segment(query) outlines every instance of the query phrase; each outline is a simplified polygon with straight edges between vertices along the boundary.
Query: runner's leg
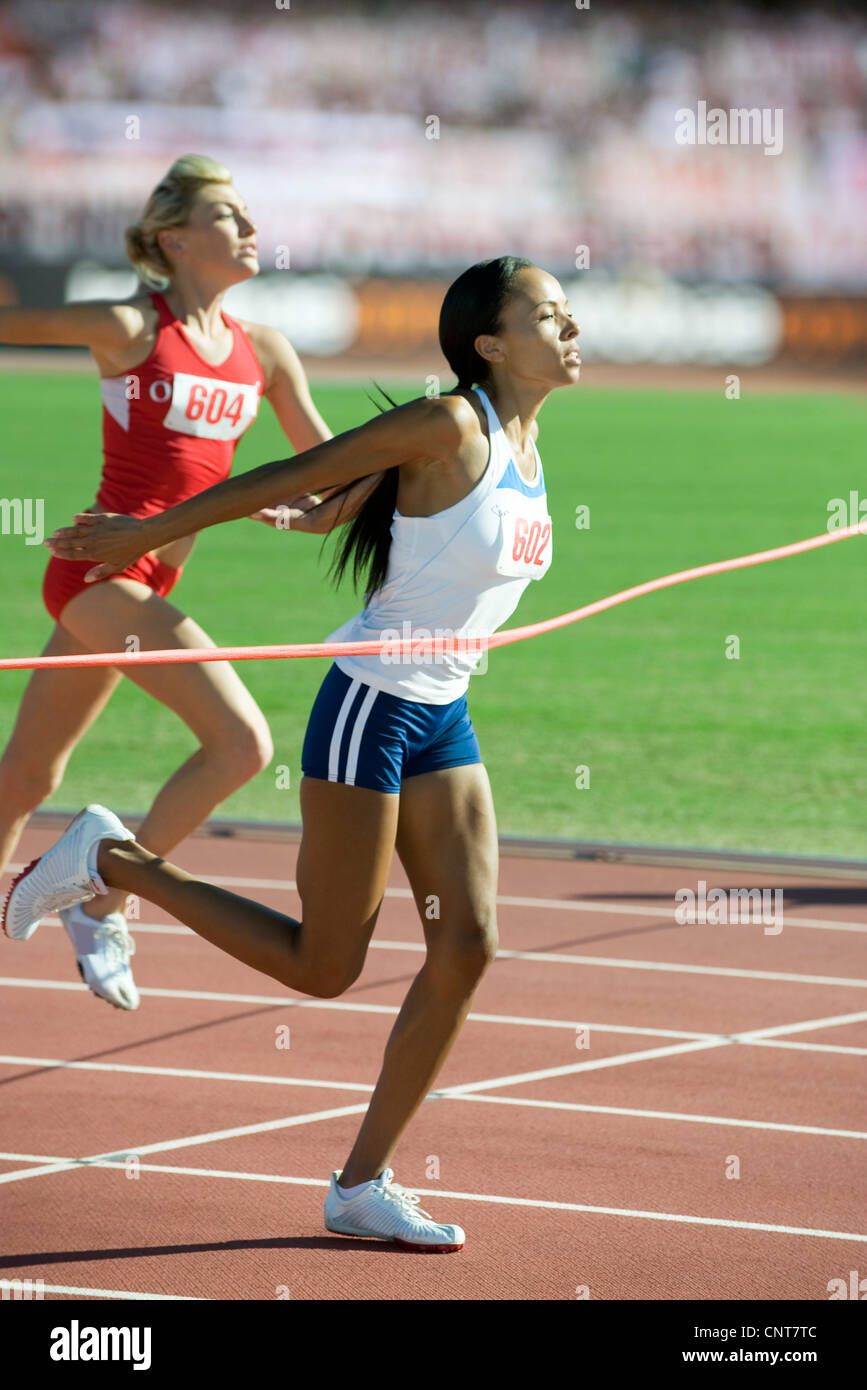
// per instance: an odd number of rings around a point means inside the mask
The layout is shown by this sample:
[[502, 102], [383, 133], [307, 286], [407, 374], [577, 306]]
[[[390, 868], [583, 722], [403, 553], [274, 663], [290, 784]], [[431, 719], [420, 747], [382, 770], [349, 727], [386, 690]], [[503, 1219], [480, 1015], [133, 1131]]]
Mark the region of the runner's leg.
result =
[[435, 1081], [463, 1025], [482, 974], [496, 955], [498, 940], [496, 922], [498, 847], [495, 815], [487, 772], [481, 763], [421, 774], [402, 781], [397, 849], [411, 884], [428, 945], [425, 963], [409, 990], [386, 1046], [382, 1069], [369, 1107], [339, 1181], [344, 1188], [377, 1178], [387, 1166], [405, 1129]]
[[126, 894], [133, 893], [159, 906], [227, 953], [292, 989], [321, 997], [333, 997], [344, 992], [360, 973], [382, 900], [394, 848], [399, 799], [397, 795], [305, 777], [301, 783], [301, 804], [304, 829], [297, 870], [303, 917], [301, 921], [198, 879], [150, 853], [136, 842], [101, 842], [97, 866], [106, 884]]
[[[274, 755], [267, 723], [256, 702], [230, 664], [226, 662], [123, 666], [122, 671], [130, 680], [180, 717], [201, 744], [162, 787], [136, 833], [139, 843], [159, 855], [169, 852], [207, 818], [217, 805], [266, 766]], [[64, 627], [92, 651], [123, 651], [131, 634], [137, 637], [141, 651], [192, 647], [213, 648], [216, 644], [192, 618], [136, 580], [120, 579], [88, 588], [71, 599], [62, 612]], [[121, 909], [125, 895], [119, 892], [87, 903], [83, 909], [98, 918]]]
[[[59, 788], [73, 749], [104, 708], [121, 679], [116, 669], [104, 667], [62, 670], [40, 669], [33, 671], [24, 692], [10, 740], [0, 760], [0, 873], [13, 857], [23, 829], [33, 811]], [[89, 649], [59, 625], [54, 630], [42, 654], [46, 656], [82, 655]]]

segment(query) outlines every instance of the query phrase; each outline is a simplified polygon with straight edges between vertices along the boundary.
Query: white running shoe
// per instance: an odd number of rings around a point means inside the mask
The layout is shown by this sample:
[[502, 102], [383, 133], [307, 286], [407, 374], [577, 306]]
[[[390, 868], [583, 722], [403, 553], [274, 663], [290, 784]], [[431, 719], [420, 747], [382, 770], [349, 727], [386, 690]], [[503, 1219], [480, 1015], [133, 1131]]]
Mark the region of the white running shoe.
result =
[[98, 804], [91, 804], [77, 815], [54, 846], [26, 867], [13, 881], [4, 906], [2, 924], [7, 936], [16, 940], [28, 940], [47, 913], [69, 907], [109, 891], [97, 870], [97, 854], [99, 842], [104, 839], [133, 840], [134, 836], [110, 810]]
[[356, 1196], [344, 1197], [338, 1183], [339, 1173], [333, 1173], [325, 1205], [325, 1227], [332, 1232], [394, 1241], [399, 1246], [419, 1251], [445, 1253], [461, 1249], [466, 1241], [465, 1232], [458, 1226], [436, 1224], [420, 1206], [420, 1197], [393, 1181], [393, 1170], [386, 1168], [379, 1178], [365, 1185]]
[[139, 1007], [140, 997], [132, 976], [129, 961], [135, 950], [135, 944], [128, 930], [125, 917], [120, 913], [111, 913], [103, 919], [95, 919], [84, 912], [81, 905], [77, 904], [58, 913], [75, 949], [79, 971], [83, 980], [97, 996], [122, 1009], [133, 1010]]

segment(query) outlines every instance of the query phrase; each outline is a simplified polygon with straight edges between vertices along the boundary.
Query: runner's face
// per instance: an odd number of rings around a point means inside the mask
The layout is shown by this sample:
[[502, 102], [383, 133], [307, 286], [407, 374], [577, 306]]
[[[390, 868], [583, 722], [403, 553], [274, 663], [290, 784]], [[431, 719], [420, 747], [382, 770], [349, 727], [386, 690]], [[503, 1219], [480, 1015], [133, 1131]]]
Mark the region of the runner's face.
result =
[[561, 286], [555, 278], [536, 266], [517, 272], [513, 280], [509, 298], [502, 312], [500, 328], [496, 336], [485, 341], [497, 345], [494, 362], [499, 362], [516, 378], [538, 382], [550, 387], [576, 383], [580, 377], [579, 329], [572, 316]]
[[188, 223], [174, 230], [165, 251], [174, 267], [184, 262], [197, 270], [207, 269], [216, 274], [229, 285], [249, 278], [258, 273], [259, 267], [256, 245], [256, 230], [243, 200], [232, 185], [210, 184], [201, 190], [191, 208]]

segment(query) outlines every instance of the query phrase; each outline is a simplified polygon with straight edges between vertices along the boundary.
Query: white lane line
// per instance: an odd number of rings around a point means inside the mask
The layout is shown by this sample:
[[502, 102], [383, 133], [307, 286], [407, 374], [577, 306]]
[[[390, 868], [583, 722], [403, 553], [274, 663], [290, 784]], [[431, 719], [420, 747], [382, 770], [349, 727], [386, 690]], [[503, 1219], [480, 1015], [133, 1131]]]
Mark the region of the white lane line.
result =
[[867, 933], [867, 924], [843, 922], [825, 919], [795, 918], [786, 916], [785, 925], [798, 927], [863, 934]]
[[[516, 950], [501, 948], [496, 953], [496, 960], [512, 960], [569, 965], [586, 964], [588, 958], [569, 953], [562, 953], [533, 950]], [[184, 926], [133, 921], [128, 924], [133, 935], [173, 935], [195, 938], [198, 934]], [[424, 942], [388, 940], [372, 940], [368, 949], [419, 954], [426, 954], [427, 948]], [[714, 967], [682, 967], [688, 969], [713, 971]], [[774, 978], [799, 979], [810, 978], [801, 976], [782, 976]], [[59, 928], [61, 924], [48, 920], [45, 925]], [[758, 975], [762, 978], [762, 972], [746, 971], [746, 975]]]
[[[488, 1079], [430, 1092], [426, 1099], [458, 1098], [483, 1091], [639, 1061], [653, 1060], [660, 1057], [773, 1038], [781, 1034], [842, 1025], [858, 1020], [862, 1015], [846, 1014], [771, 1026], [739, 1034], [725, 1035], [664, 1048], [652, 1049], [564, 1066]], [[47, 1165], [0, 1175], [0, 1184], [50, 1174], [115, 1158], [121, 1151], [126, 1157], [187, 1147], [286, 1128], [367, 1111], [367, 1104], [322, 1111], [166, 1141], [151, 1145], [99, 1154], [76, 1160], [52, 1162]]]
[[0, 1174], [0, 1183], [7, 1183], [33, 1177], [43, 1176], [77, 1167], [97, 1165], [107, 1158], [115, 1158], [119, 1152], [124, 1154], [123, 1166], [129, 1156], [175, 1149], [240, 1137], [250, 1134], [267, 1132], [352, 1114], [365, 1113], [368, 1104], [363, 1104], [306, 1114], [245, 1126], [122, 1150], [118, 1149], [101, 1154], [53, 1162], [46, 1166]]
[[[670, 920], [672, 926], [679, 926], [674, 917], [677, 906], [672, 895], [671, 908], [603, 902], [583, 899], [579, 900], [509, 895], [498, 895], [496, 901], [501, 906], [542, 910], [557, 910], [626, 916], [651, 917]], [[786, 915], [783, 924], [808, 928], [847, 931], [867, 934], [867, 924]], [[262, 888], [297, 892], [296, 882], [291, 880], [220, 877], [215, 876], [207, 880], [220, 886]], [[386, 888], [385, 897], [413, 901], [413, 893], [409, 888]]]
[[710, 1041], [692, 1042], [637, 1052], [614, 1055], [596, 1060], [588, 1060], [564, 1066], [537, 1070], [458, 1085], [433, 1091], [433, 1098], [448, 1098], [505, 1086], [516, 1085], [642, 1061], [646, 1061], [728, 1045], [728, 1038], [720, 1037]]
[[845, 1014], [791, 1024], [784, 1024], [727, 1035], [721, 1035], [706, 1040], [623, 1054], [618, 1054], [597, 1060], [588, 1060], [569, 1065], [484, 1080], [477, 1083], [467, 1083], [433, 1092], [433, 1096], [449, 1096], [558, 1077], [640, 1061], [649, 1061], [664, 1057], [744, 1043], [750, 1044], [784, 1034], [847, 1024], [860, 1019], [863, 1015]]
[[[573, 1032], [578, 1028], [592, 1028], [599, 1032], [617, 1034], [689, 1040], [698, 1040], [714, 1038], [719, 1035], [712, 1033], [615, 1025], [586, 1022], [566, 1024], [562, 1021], [551, 1021], [551, 1026], [560, 1027], [569, 1027]], [[467, 1020], [491, 1023], [513, 1024], [519, 1021], [518, 1017], [506, 1015], [476, 1014], [470, 1013]]]
[[670, 973], [771, 981], [859, 988], [867, 988], [867, 979], [813, 975], [807, 974], [688, 964], [683, 963], [575, 955], [566, 957], [570, 963], [596, 967], [652, 971]]
[[814, 1019], [803, 1020], [796, 1023], [775, 1025], [760, 1029], [744, 1030], [732, 1036], [735, 1041], [762, 1039], [815, 1030], [819, 1028], [841, 1026], [867, 1020], [867, 1010]]
[[[587, 1103], [461, 1092], [430, 1093], [426, 1099], [454, 1100], [462, 1102], [565, 1111], [621, 1117], [660, 1120], [717, 1126], [727, 1128], [747, 1128], [763, 1131], [860, 1140], [867, 1140], [867, 1132], [801, 1124], [708, 1115], [631, 1107], [597, 1105]], [[60, 1156], [0, 1151], [0, 1161], [64, 1165], [70, 1161]], [[109, 1166], [105, 1164], [88, 1164], [88, 1166]], [[118, 1162], [110, 1166], [124, 1166]]]
[[86, 1166], [88, 1160], [63, 1160], [56, 1163], [26, 1169], [16, 1170], [10, 1173], [0, 1175], [0, 1184], [34, 1177], [47, 1176], [55, 1173], [64, 1172], [76, 1166]]
[[[292, 1185], [330, 1187], [330, 1181], [323, 1179], [298, 1178], [282, 1175], [249, 1174], [240, 1171], [165, 1165], [150, 1163], [138, 1163], [139, 1171], [210, 1177], [217, 1176], [231, 1179], [268, 1181]], [[123, 1170], [128, 1166], [126, 1160], [113, 1159], [76, 1160], [68, 1158], [53, 1158], [52, 1161], [70, 1167], [78, 1166], [92, 1168]], [[7, 1153], [0, 1154], [0, 1158], [22, 1161], [39, 1157], [31, 1155]]]
[[[627, 958], [615, 958], [578, 955], [557, 955], [538, 953], [512, 953], [516, 958], [592, 967], [650, 971], [665, 973], [718, 977], [855, 988], [867, 988], [867, 979], [852, 977], [837, 977], [790, 972], [771, 971]], [[384, 949], [416, 952], [425, 949], [417, 943], [381, 942], [376, 944], [378, 949]], [[19, 983], [19, 977], [5, 977], [0, 980], [0, 985]]]
[[[140, 1301], [211, 1301], [200, 1297], [100, 1289], [87, 1287], [46, 1284], [40, 1280], [34, 1282], [29, 1275], [30, 1282], [38, 1284], [39, 1291], [46, 1293], [69, 1294], [83, 1297], [104, 1298]], [[0, 1287], [6, 1285], [12, 1288], [26, 1282], [14, 1277], [10, 1279], [0, 1279]]]
[[[358, 1012], [394, 1016], [399, 1013], [399, 1006], [370, 1004], [313, 998], [297, 999], [279, 995], [255, 995], [221, 992], [165, 989], [141, 987], [139, 993], [144, 996], [212, 1002], [273, 1005], [296, 1008], [335, 1010], [350, 1013]], [[716, 1039], [719, 1034], [589, 1023], [585, 1020], [565, 1020], [470, 1012], [466, 1021], [574, 1031], [579, 1028], [594, 1028], [598, 1031], [618, 1034], [695, 1040]], [[21, 977], [0, 977], [0, 987], [59, 990], [89, 993], [87, 987], [80, 983]], [[782, 1027], [777, 1031], [785, 1033], [812, 1029], [823, 1025], [811, 1021]], [[867, 1020], [867, 1010], [840, 1016], [838, 1022], [857, 1022]], [[745, 1040], [749, 1035], [743, 1034], [739, 1040]]]
[[364, 1113], [369, 1106], [365, 1104], [342, 1107], [243, 1126], [144, 1145], [112, 1150], [43, 1167], [31, 1168], [0, 1174], [0, 1185], [76, 1168], [97, 1165], [107, 1159], [115, 1159], [122, 1154], [124, 1164], [129, 1157], [207, 1144], [254, 1134], [270, 1132], [335, 1118]]
[[[427, 1099], [457, 1098], [484, 1090], [538, 1080], [637, 1061], [771, 1038], [782, 1034], [841, 1025], [862, 1019], [866, 1014], [846, 1014], [773, 1026], [728, 1036], [720, 1035], [667, 1048], [653, 1049], [560, 1067], [490, 1079], [431, 1092]], [[367, 1104], [361, 1104], [199, 1135], [123, 1150], [125, 1157], [193, 1146], [256, 1133], [266, 1132], [367, 1111]], [[115, 1158], [120, 1150], [72, 1160], [51, 1161], [46, 1165], [0, 1175], [0, 1184], [50, 1174]]]
[[[677, 906], [672, 896], [672, 906], [668, 908], [611, 903], [589, 900], [556, 899], [511, 895], [498, 895], [496, 901], [499, 906], [541, 910], [554, 910], [625, 916], [650, 917], [669, 920], [672, 926], [679, 926], [674, 917]], [[259, 888], [297, 892], [296, 881], [290, 880], [246, 878], [229, 876], [208, 876], [206, 881], [225, 887]], [[786, 915], [783, 920], [785, 926], [867, 933], [867, 924]], [[391, 887], [386, 889], [385, 897], [413, 901], [413, 894], [410, 889]]]
[[[303, 1009], [322, 1009], [353, 1013], [365, 1013], [395, 1016], [399, 1013], [399, 1005], [381, 1005], [314, 998], [301, 999], [280, 995], [257, 995], [204, 991], [162, 989], [141, 987], [139, 991], [142, 996], [212, 1002], [273, 1005]], [[470, 1013], [467, 1021], [570, 1030], [573, 1034], [576, 1028], [588, 1026], [577, 1019], [564, 1020], [493, 1014]], [[80, 983], [21, 977], [0, 977], [0, 987], [44, 988], [89, 993], [88, 987]], [[652, 1036], [693, 1038], [715, 1037], [715, 1034], [689, 1033], [662, 1030], [629, 1028], [623, 1031]], [[607, 1031], [609, 1026], [597, 1025]]]
[[[580, 900], [513, 895], [497, 895], [496, 903], [501, 906], [542, 910], [558, 910], [626, 916], [639, 916], [666, 919], [674, 926], [679, 926], [674, 917], [677, 906], [673, 894], [671, 908], [604, 902], [584, 899]], [[298, 893], [295, 880], [265, 879], [230, 876], [208, 876], [205, 880], [224, 887], [262, 888], [277, 891], [284, 890]], [[842, 922], [826, 919], [785, 915], [784, 924], [823, 929], [851, 931], [867, 934], [867, 924]], [[409, 888], [389, 887], [384, 894], [388, 898], [413, 900], [413, 893]]]
[[[524, 960], [552, 965], [587, 965], [589, 956], [566, 955], [562, 952], [546, 951], [510, 951], [501, 948], [496, 955], [496, 960]], [[723, 972], [718, 966], [688, 966], [666, 965], [659, 968], [674, 970], [692, 970], [697, 973], [734, 973], [761, 979], [800, 980], [813, 981], [814, 977], [791, 974], [771, 976], [760, 970], [743, 970], [739, 972]], [[132, 934], [179, 935], [186, 937], [196, 937], [196, 933], [187, 927], [166, 926], [162, 923], [144, 922], [130, 922]], [[421, 941], [370, 941], [370, 951], [408, 951], [418, 955], [426, 954], [428, 947]], [[848, 984], [863, 984], [867, 981], [851, 980], [824, 980], [822, 976], [815, 978], [823, 983]], [[653, 969], [652, 963], [629, 960], [623, 964], [640, 969]], [[685, 1034], [661, 1033], [663, 1037], [685, 1036]], [[60, 923], [46, 922], [46, 926], [60, 927]], [[603, 965], [611, 965], [605, 960], [595, 960]]]
[[[194, 938], [198, 935], [192, 929], [182, 925], [149, 923], [142, 922], [132, 919], [127, 922], [129, 932], [134, 935], [144, 934], [181, 936]], [[61, 927], [60, 923], [49, 919], [44, 920], [43, 925], [47, 927]]]
[[747, 1041], [748, 1045], [754, 1046], [804, 1050], [814, 1052], [823, 1052], [862, 1056], [867, 1056], [867, 1048], [851, 1046], [776, 1040], [755, 1039]]
[[[545, 910], [554, 910], [625, 916], [650, 917], [667, 920], [674, 926], [682, 926], [673, 919], [677, 906], [672, 896], [672, 907], [658, 907], [604, 902], [584, 899], [580, 900], [509, 895], [498, 895], [496, 901], [499, 906]], [[229, 888], [247, 888], [298, 893], [295, 880], [202, 874], [186, 869], [185, 872], [217, 886]], [[867, 923], [841, 921], [789, 915], [784, 916], [784, 925], [808, 928], [867, 934]], [[390, 887], [385, 890], [385, 898], [413, 901], [413, 893], [409, 888]], [[23, 863], [10, 863], [4, 872], [14, 874], [27, 866]]]
[[0, 985], [10, 987], [38, 988], [42, 987], [55, 990], [80, 991], [88, 987], [81, 984], [68, 981], [41, 980], [23, 977], [0, 977]]
[[[42, 1069], [73, 1070], [233, 1082], [367, 1093], [373, 1093], [374, 1084], [298, 1077], [135, 1064], [108, 1063], [0, 1053], [0, 1066], [28, 1066]], [[752, 1037], [744, 1035], [708, 1035], [694, 1047], [661, 1049], [613, 1055], [597, 1061], [588, 1059], [584, 1062], [542, 1072], [528, 1073], [514, 1079], [516, 1085], [525, 1080], [543, 1079], [640, 1060], [649, 1060], [683, 1051], [714, 1047], [732, 1042], [747, 1046], [768, 1047], [861, 1056], [867, 1055], [867, 1048], [790, 1041], [774, 1038]], [[583, 1026], [590, 1032], [627, 1033], [631, 1030], [589, 1023]], [[828, 1020], [809, 1023], [810, 1027], [827, 1026]], [[830, 1021], [846, 1023], [852, 1020], [844, 1018]], [[455, 1093], [433, 1092], [437, 1097]]]
[[[867, 1234], [735, 1220], [700, 1216], [534, 1199], [413, 1187], [413, 1191], [420, 1196], [538, 1210], [552, 1210], [697, 1225], [726, 1229], [735, 1229], [867, 1243]], [[252, 1173], [229, 1170], [178, 1167], [142, 1163], [138, 1166], [140, 1171], [245, 1181], [257, 1181], [327, 1189], [329, 1183], [322, 1179], [305, 1179], [272, 1174]], [[121, 1168], [123, 1164], [116, 1161], [93, 1161], [92, 1167]]]
[[475, 1095], [470, 1093], [442, 1097], [459, 1101], [506, 1105], [518, 1105], [522, 1107], [554, 1109], [637, 1118], [662, 1119], [727, 1127], [740, 1127], [824, 1137], [836, 1137], [867, 1140], [867, 1132], [853, 1131], [822, 1127], [675, 1112], [648, 1110], [625, 1107], [612, 1107], [573, 1102], [568, 1102], [488, 1095]]
[[206, 1070], [95, 1062], [10, 1055], [0, 1055], [0, 1065], [24, 1065], [44, 1068], [93, 1071], [139, 1075], [240, 1082], [372, 1093], [375, 1086], [366, 1084], [255, 1074], [224, 1072]]
[[30, 1154], [24, 1153], [0, 1151], [0, 1161], [21, 1162], [47, 1164], [63, 1164], [69, 1162], [68, 1157], [53, 1155]]
[[[435, 1099], [567, 1111], [634, 1118], [662, 1119], [683, 1122], [752, 1129], [817, 1136], [867, 1140], [867, 1132], [791, 1123], [705, 1115], [693, 1113], [598, 1105], [588, 1103], [462, 1092], [451, 1092], [431, 1092], [426, 1099]], [[0, 1155], [0, 1161], [53, 1165], [69, 1163], [63, 1156], [3, 1151]], [[300, 1082], [314, 1086], [321, 1084], [316, 1082]]]
[[[579, 900], [538, 898], [503, 895], [497, 897], [497, 903], [502, 906], [587, 912], [624, 916], [652, 917], [669, 920], [672, 926], [687, 925], [676, 922], [674, 915], [677, 907], [672, 895], [672, 906], [667, 908], [600, 902], [585, 899]], [[790, 915], [784, 911], [783, 921], [785, 926], [867, 933], [867, 924], [845, 922]], [[395, 890], [395, 893], [405, 894], [407, 890]], [[756, 924], [742, 923], [747, 926]]]
[[141, 1155], [196, 1146], [256, 1134], [267, 1133], [331, 1119], [365, 1113], [369, 1105], [365, 1103], [324, 1110], [210, 1132], [185, 1137], [142, 1146], [134, 1146], [120, 1150], [107, 1151], [95, 1157], [114, 1157], [119, 1153], [128, 1156], [132, 1154]]

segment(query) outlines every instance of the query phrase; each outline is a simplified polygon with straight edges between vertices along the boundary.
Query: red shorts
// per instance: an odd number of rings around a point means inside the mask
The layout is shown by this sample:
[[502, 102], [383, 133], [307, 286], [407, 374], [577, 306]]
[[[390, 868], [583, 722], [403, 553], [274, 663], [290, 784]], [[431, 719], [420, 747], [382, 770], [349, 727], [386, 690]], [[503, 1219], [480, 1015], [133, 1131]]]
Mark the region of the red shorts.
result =
[[45, 573], [42, 592], [45, 605], [52, 618], [59, 622], [62, 611], [69, 600], [85, 589], [120, 578], [129, 578], [145, 584], [161, 597], [166, 597], [181, 577], [183, 567], [169, 567], [147, 553], [121, 573], [99, 581], [93, 585], [85, 584], [85, 575], [94, 565], [94, 561], [71, 561], [52, 556], [49, 561]]

